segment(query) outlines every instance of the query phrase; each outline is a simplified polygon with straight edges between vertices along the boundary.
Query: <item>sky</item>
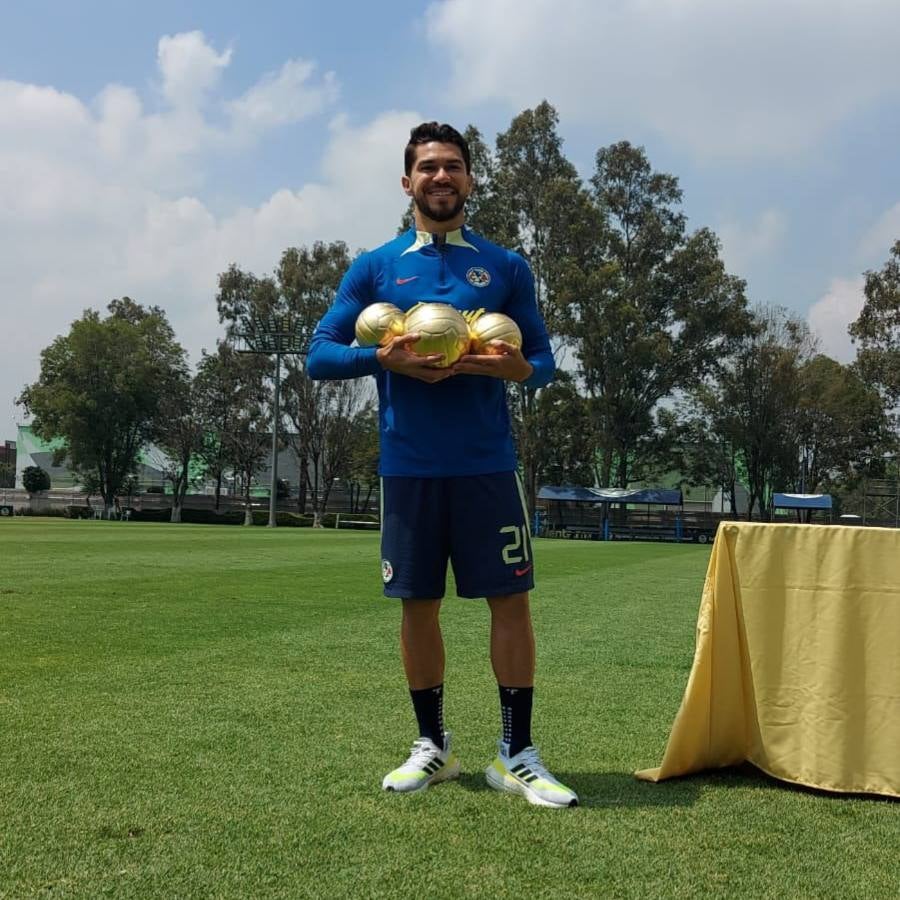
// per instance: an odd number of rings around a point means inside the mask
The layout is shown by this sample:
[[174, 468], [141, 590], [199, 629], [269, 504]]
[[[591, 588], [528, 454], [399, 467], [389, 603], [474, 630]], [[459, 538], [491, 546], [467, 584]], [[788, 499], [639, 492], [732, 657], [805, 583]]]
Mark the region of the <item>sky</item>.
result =
[[400, 187], [403, 149], [410, 127], [426, 119], [476, 126], [490, 145], [518, 113], [546, 99], [558, 110], [564, 150], [585, 180], [592, 175], [597, 149], [623, 139], [643, 146], [653, 167], [679, 178], [689, 230], [707, 226], [717, 232], [728, 271], [745, 278], [750, 303], [780, 305], [811, 323], [823, 352], [848, 363], [855, 354], [846, 332], [862, 305], [863, 271], [881, 269], [900, 233], [900, 53], [896, 52], [900, 7], [896, 0], [438, 0], [222, 3], [161, 0], [142, 5], [98, 0], [3, 2], [0, 46], [0, 441], [13, 439], [25, 416], [13, 400], [40, 372], [40, 352], [88, 308], [104, 311], [111, 298], [125, 296], [164, 309], [192, 363], [222, 335], [215, 311], [216, 276], [232, 263], [260, 275], [272, 273], [284, 248], [341, 239], [353, 249], [376, 247], [394, 235], [407, 201]]

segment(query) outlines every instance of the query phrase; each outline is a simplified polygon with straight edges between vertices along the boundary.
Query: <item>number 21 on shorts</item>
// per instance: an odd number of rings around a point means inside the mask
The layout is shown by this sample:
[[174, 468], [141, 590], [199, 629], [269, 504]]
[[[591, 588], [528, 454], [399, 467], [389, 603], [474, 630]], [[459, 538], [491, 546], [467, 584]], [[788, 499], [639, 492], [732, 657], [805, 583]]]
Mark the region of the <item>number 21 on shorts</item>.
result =
[[514, 564], [529, 560], [529, 543], [527, 537], [527, 526], [524, 525], [520, 526], [512, 525], [500, 528], [498, 533], [505, 534], [510, 534], [512, 538], [511, 542], [505, 545], [502, 549], [502, 558], [506, 564]]

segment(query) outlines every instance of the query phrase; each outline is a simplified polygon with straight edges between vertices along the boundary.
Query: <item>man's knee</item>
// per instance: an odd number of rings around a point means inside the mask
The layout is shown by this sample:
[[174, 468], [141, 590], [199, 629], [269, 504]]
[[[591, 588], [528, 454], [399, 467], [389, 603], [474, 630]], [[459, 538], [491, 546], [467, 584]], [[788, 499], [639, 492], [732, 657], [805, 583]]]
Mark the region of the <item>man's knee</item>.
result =
[[494, 621], [511, 622], [530, 622], [530, 615], [529, 596], [528, 592], [513, 594], [488, 598], [487, 601]]
[[432, 625], [438, 620], [441, 606], [441, 599], [402, 599], [402, 614], [404, 623], [411, 627], [423, 627]]

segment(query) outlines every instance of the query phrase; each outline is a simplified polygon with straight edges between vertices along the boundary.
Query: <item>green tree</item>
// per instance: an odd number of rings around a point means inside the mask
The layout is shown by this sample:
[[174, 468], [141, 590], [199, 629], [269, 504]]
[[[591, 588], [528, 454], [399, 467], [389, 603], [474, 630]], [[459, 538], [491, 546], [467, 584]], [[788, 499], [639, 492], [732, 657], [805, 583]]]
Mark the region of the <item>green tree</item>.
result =
[[800, 457], [800, 419], [798, 412], [801, 394], [800, 370], [814, 354], [814, 343], [806, 325], [779, 308], [763, 307], [754, 311], [753, 329], [730, 354], [717, 374], [715, 391], [706, 396], [714, 398], [708, 409], [707, 425], [711, 436], [734, 451], [747, 479], [749, 519], [756, 512], [765, 517], [772, 491], [793, 487]]
[[23, 485], [26, 491], [31, 494], [42, 492], [50, 489], [51, 485], [51, 480], [49, 474], [41, 466], [28, 466], [23, 469], [22, 476]]
[[264, 468], [270, 456], [272, 419], [268, 391], [259, 368], [252, 368], [248, 365], [241, 373], [243, 377], [237, 382], [226, 430], [222, 433], [222, 446], [225, 459], [234, 473], [236, 485], [244, 500], [244, 525], [252, 525], [252, 490], [257, 474]]
[[185, 372], [174, 382], [160, 404], [160, 420], [157, 443], [167, 456], [162, 469], [165, 476], [173, 485], [173, 503], [170, 522], [180, 522], [186, 493], [193, 480], [191, 465], [200, 456], [204, 445], [205, 429], [200, 413], [201, 405], [200, 390], [203, 384], [202, 379], [192, 379]]
[[[498, 135], [482, 198], [473, 220], [489, 239], [520, 253], [528, 262], [534, 277], [537, 305], [552, 338], [562, 331], [572, 272], [582, 271], [596, 263], [595, 244], [603, 226], [576, 171], [563, 152], [556, 111], [547, 101], [514, 117], [508, 130]], [[533, 509], [539, 478], [539, 458], [542, 452], [540, 427], [537, 421], [536, 400], [539, 392], [521, 385], [509, 385], [511, 415], [529, 507]], [[556, 354], [561, 351], [561, 342], [556, 339]]]
[[680, 472], [687, 483], [700, 486], [715, 487], [729, 498], [731, 515], [737, 516], [737, 488], [740, 464], [735, 444], [736, 423], [724, 398], [722, 383], [700, 383], [688, 394], [681, 397], [675, 407], [675, 419], [673, 424], [671, 468]]
[[90, 309], [42, 353], [40, 379], [24, 389], [17, 401], [34, 417], [33, 428], [43, 439], [63, 438], [72, 468], [81, 473], [95, 472], [108, 516], [126, 479], [135, 469], [139, 450], [158, 434], [160, 401], [186, 369], [186, 355], [176, 339], [163, 311], [157, 307], [144, 308], [125, 296], [108, 304], [109, 315], [105, 318]]
[[348, 470], [351, 487], [351, 496], [352, 512], [364, 512], [368, 510], [374, 493], [378, 490], [380, 482], [378, 471], [379, 463], [379, 434], [377, 409], [373, 404], [369, 404], [355, 417]]
[[535, 460], [538, 484], [591, 486], [594, 482], [593, 453], [595, 443], [591, 434], [588, 412], [584, 397], [579, 394], [576, 383], [570, 373], [559, 371], [557, 380], [538, 393], [532, 420], [537, 432]]
[[[234, 340], [256, 320], [274, 316], [288, 320], [301, 346], [306, 347], [317, 323], [328, 307], [350, 262], [350, 255], [346, 244], [340, 241], [331, 243], [317, 242], [311, 247], [297, 247], [284, 250], [274, 275], [260, 278], [233, 265], [219, 277], [217, 304], [220, 319], [226, 326], [227, 340]], [[285, 375], [282, 382], [281, 411], [294, 427], [290, 442], [296, 453], [300, 472], [305, 473], [310, 465], [322, 465], [323, 456], [313, 457], [310, 448], [318, 430], [327, 417], [322, 407], [330, 402], [328, 390], [311, 382], [305, 374], [305, 352], [284, 356]], [[308, 480], [304, 475], [299, 485], [298, 509], [305, 512]], [[321, 471], [315, 471], [313, 479], [317, 484], [326, 482]]]
[[882, 398], [875, 387], [866, 383], [854, 369], [823, 355], [818, 355], [802, 364], [798, 373], [798, 437], [802, 450], [802, 471], [795, 487], [808, 492], [821, 491], [840, 481], [853, 481], [862, 474], [867, 459], [883, 454], [890, 438], [889, 425]]
[[656, 411], [660, 402], [701, 382], [749, 329], [743, 281], [725, 272], [716, 236], [705, 227], [688, 235], [684, 216], [679, 210], [682, 194], [675, 176], [653, 171], [643, 149], [622, 141], [598, 151], [592, 183], [596, 208], [604, 224], [596, 239], [603, 242], [594, 264], [566, 272], [565, 332], [573, 345], [590, 404], [601, 456], [600, 484], [623, 487], [648, 475], [647, 465], [657, 467], [662, 434]]
[[858, 346], [857, 368], [865, 380], [876, 385], [895, 416], [895, 425], [900, 425], [900, 320], [900, 239], [892, 247], [888, 259], [880, 271], [866, 271], [865, 276], [865, 300], [859, 317], [850, 327], [851, 336]]
[[[318, 322], [328, 308], [351, 261], [349, 250], [345, 243], [339, 241], [331, 243], [317, 242], [311, 247], [295, 247], [284, 250], [275, 275], [281, 299], [281, 308], [291, 316], [306, 348]], [[298, 510], [305, 513], [309, 486], [308, 471], [311, 461], [315, 467], [323, 464], [322, 456], [312, 460], [311, 451], [315, 437], [313, 431], [328, 420], [327, 406], [329, 402], [328, 390], [308, 378], [305, 371], [306, 353], [285, 358], [286, 375], [283, 384], [284, 410], [292, 425], [293, 432], [291, 441], [301, 475], [298, 493]], [[312, 476], [314, 483], [325, 482], [323, 474], [317, 467]], [[313, 497], [314, 504], [318, 503], [318, 497]]]
[[323, 382], [324, 390], [323, 401], [319, 408], [319, 427], [310, 448], [311, 454], [316, 461], [313, 469], [319, 481], [312, 486], [314, 526], [320, 526], [322, 513], [326, 510], [330, 493], [336, 480], [340, 478], [350, 478], [357, 420], [364, 410], [368, 393], [367, 386], [355, 380]]

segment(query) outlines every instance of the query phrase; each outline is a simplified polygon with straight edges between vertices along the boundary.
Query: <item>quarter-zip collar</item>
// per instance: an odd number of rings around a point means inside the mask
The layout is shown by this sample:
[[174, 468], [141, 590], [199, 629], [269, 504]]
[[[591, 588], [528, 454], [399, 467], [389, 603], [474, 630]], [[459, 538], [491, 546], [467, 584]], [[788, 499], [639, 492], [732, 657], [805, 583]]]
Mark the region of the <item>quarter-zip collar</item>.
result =
[[411, 230], [410, 237], [414, 236], [413, 242], [402, 252], [401, 256], [418, 251], [427, 246], [443, 244], [462, 247], [478, 252], [477, 248], [466, 239], [467, 231], [463, 226], [443, 234], [434, 234], [425, 231]]

